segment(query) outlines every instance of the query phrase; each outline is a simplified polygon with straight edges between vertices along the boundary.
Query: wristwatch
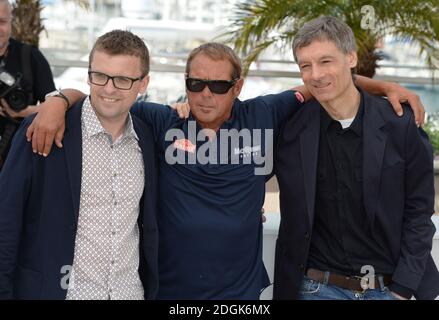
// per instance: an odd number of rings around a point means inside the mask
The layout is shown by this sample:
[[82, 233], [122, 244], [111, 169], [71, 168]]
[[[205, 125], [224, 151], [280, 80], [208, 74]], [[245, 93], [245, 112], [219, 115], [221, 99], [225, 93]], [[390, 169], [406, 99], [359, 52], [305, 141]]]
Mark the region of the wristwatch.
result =
[[49, 97], [58, 97], [62, 99], [66, 102], [67, 106], [66, 107], [66, 111], [70, 106], [70, 102], [66, 96], [61, 91], [57, 90], [50, 92], [44, 96], [46, 100]]

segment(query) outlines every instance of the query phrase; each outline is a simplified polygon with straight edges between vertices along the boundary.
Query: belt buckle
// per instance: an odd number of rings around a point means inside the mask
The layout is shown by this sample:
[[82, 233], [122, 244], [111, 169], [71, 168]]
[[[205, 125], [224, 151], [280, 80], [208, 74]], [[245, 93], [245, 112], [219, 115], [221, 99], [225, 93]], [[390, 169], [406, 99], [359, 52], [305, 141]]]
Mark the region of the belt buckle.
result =
[[356, 276], [354, 277], [360, 280], [360, 285], [362, 289], [362, 293], [365, 293], [369, 288], [370, 290], [370, 282], [371, 278], [366, 276], [360, 277], [361, 276]]

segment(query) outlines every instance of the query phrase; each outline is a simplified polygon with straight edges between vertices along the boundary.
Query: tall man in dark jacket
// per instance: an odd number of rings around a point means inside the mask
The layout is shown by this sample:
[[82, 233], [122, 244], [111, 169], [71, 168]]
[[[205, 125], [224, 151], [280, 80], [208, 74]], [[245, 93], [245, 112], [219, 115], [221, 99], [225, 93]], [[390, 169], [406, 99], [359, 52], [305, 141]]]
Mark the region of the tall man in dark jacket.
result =
[[321, 17], [306, 24], [295, 37], [293, 49], [304, 83], [315, 99], [300, 109], [292, 119], [287, 122], [281, 135], [275, 157], [275, 167], [280, 189], [281, 222], [276, 249], [274, 291], [274, 299], [408, 299], [414, 296], [421, 299], [434, 299], [439, 293], [439, 274], [430, 254], [435, 229], [431, 219], [434, 208], [434, 182], [432, 148], [424, 131], [417, 128], [410, 108], [406, 107], [403, 118], [398, 118], [388, 106], [388, 100], [370, 95], [354, 86], [351, 70], [357, 65], [356, 44], [352, 30], [344, 23], [332, 17]]

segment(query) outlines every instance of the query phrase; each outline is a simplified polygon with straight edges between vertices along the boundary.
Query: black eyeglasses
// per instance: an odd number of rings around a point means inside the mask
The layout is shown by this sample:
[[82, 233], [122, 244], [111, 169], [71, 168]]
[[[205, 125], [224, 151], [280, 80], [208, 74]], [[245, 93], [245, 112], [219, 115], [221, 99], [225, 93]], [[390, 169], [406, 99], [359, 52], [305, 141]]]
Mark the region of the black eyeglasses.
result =
[[230, 81], [226, 80], [204, 80], [195, 78], [191, 78], [187, 77], [186, 80], [186, 87], [188, 91], [195, 92], [202, 92], [207, 85], [209, 89], [212, 93], [219, 94], [224, 94], [228, 92], [236, 83], [240, 79], [235, 79]]
[[137, 78], [133, 78], [122, 76], [110, 76], [100, 72], [92, 71], [88, 71], [88, 74], [90, 83], [100, 86], [105, 86], [108, 82], [111, 79], [115, 88], [123, 90], [130, 90], [135, 82], [143, 79], [146, 76], [142, 76]]

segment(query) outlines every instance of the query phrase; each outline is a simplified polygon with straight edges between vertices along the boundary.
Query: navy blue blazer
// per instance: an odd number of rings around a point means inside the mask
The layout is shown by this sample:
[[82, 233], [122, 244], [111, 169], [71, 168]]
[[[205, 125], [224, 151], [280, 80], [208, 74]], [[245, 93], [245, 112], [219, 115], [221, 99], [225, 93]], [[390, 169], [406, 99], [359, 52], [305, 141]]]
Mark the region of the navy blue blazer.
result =
[[[395, 268], [392, 279], [399, 284], [416, 291], [415, 297], [422, 299], [431, 299], [439, 295], [439, 274], [431, 256], [432, 240], [436, 229], [430, 218], [434, 211], [434, 179], [432, 149], [425, 132], [416, 127], [410, 107], [404, 106], [404, 116], [400, 118], [395, 113], [386, 99], [375, 97], [364, 93], [363, 158], [363, 200], [368, 221], [372, 232], [385, 232], [391, 247]], [[293, 118], [288, 121], [280, 135], [275, 154], [275, 173], [279, 182], [281, 219], [275, 254], [274, 299], [297, 299], [306, 266], [313, 226], [320, 127], [320, 104], [313, 100], [302, 107]]]
[[[0, 299], [65, 299], [67, 291], [60, 286], [67, 273], [63, 266], [72, 266], [79, 210], [82, 166], [81, 101], [73, 106], [66, 115], [66, 130], [62, 149], [54, 148], [46, 159], [33, 153], [30, 145], [26, 140], [25, 133], [32, 119], [25, 119], [14, 138], [14, 142], [0, 177]], [[133, 126], [139, 138], [139, 144], [143, 153], [145, 172], [145, 188], [140, 207], [139, 223], [141, 242], [139, 271], [144, 287], [145, 299], [155, 299], [158, 287], [158, 233], [156, 216], [157, 208], [157, 168], [156, 153], [151, 128], [133, 115]]]

